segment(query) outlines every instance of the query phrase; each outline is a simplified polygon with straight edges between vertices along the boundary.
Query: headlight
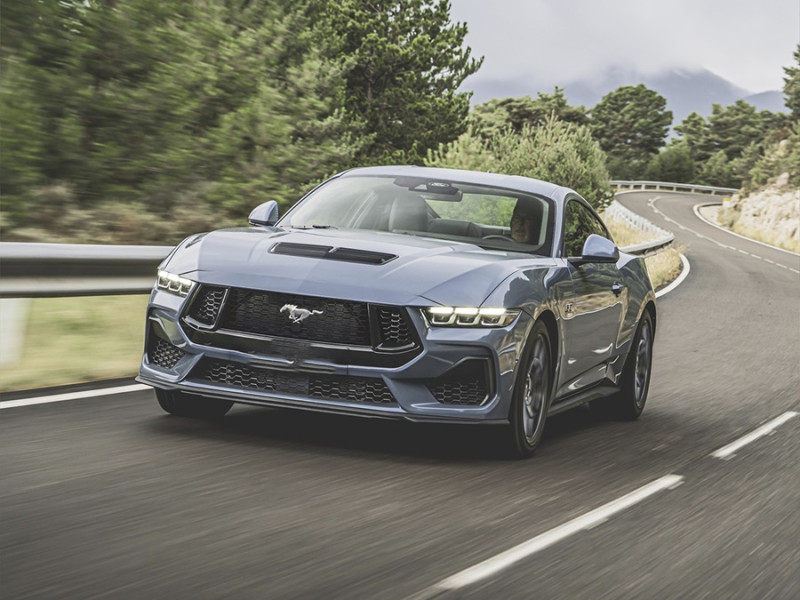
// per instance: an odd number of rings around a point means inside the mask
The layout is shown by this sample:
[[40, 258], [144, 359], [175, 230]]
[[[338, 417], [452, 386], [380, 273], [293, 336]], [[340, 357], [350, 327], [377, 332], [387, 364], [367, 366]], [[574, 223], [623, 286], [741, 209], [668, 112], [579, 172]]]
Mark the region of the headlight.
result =
[[517, 309], [495, 308], [455, 307], [436, 306], [423, 309], [423, 313], [430, 326], [441, 326], [490, 327], [504, 327], [512, 323], [521, 312]]
[[195, 282], [189, 279], [165, 271], [159, 270], [157, 278], [157, 288], [182, 296], [187, 296], [193, 287]]

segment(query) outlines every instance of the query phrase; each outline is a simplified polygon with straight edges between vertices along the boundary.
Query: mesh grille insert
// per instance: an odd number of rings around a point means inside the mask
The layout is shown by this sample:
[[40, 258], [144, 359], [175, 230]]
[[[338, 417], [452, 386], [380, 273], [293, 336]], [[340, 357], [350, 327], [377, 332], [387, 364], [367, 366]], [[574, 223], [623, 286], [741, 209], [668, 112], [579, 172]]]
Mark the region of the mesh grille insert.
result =
[[385, 404], [396, 404], [395, 399], [382, 379], [322, 374], [287, 372], [266, 368], [247, 366], [238, 363], [205, 359], [195, 369], [192, 376], [213, 383], [259, 391], [275, 392], [321, 399], [364, 403]]
[[151, 335], [148, 347], [148, 360], [151, 365], [155, 365], [162, 368], [169, 369], [173, 368], [178, 361], [185, 355], [185, 352], [166, 341]]
[[479, 360], [467, 360], [449, 371], [441, 377], [427, 382], [427, 387], [438, 402], [451, 405], [482, 405], [488, 397], [489, 387], [487, 361]]
[[192, 302], [191, 308], [188, 315], [197, 321], [206, 325], [213, 325], [219, 314], [224, 298], [225, 292], [225, 288], [208, 286], [202, 286]]
[[390, 307], [377, 307], [378, 317], [381, 335], [382, 345], [388, 348], [397, 348], [407, 346], [415, 343], [410, 331], [408, 323], [404, 312], [399, 309]]

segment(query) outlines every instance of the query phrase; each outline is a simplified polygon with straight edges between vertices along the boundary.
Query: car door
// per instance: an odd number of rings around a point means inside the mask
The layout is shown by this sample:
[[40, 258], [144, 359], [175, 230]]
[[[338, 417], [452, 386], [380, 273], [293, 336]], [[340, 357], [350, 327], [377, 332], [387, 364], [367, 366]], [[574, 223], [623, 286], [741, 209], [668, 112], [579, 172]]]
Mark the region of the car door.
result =
[[[606, 376], [606, 364], [613, 357], [623, 317], [627, 296], [617, 264], [609, 263], [574, 263], [567, 260], [570, 281], [561, 296], [560, 303], [564, 333], [564, 356], [560, 381], [564, 383], [558, 395], [567, 394], [599, 382]], [[562, 258], [580, 257], [586, 240], [592, 233], [611, 239], [603, 223], [589, 207], [577, 199], [568, 200], [565, 208], [562, 251]]]

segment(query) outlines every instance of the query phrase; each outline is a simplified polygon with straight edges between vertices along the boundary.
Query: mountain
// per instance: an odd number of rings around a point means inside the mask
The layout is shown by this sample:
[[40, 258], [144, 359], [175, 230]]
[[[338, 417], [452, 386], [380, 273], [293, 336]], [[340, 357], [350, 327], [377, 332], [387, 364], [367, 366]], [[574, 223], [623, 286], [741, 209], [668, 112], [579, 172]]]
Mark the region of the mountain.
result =
[[533, 78], [508, 80], [480, 79], [480, 74], [475, 75], [475, 84], [463, 86], [465, 90], [474, 91], [472, 103], [477, 104], [493, 98], [518, 97], [528, 95], [535, 97], [538, 92], [551, 93], [556, 85], [564, 89], [570, 104], [591, 108], [606, 94], [622, 86], [642, 84], [658, 92], [667, 99], [667, 108], [673, 112], [673, 124], [679, 124], [690, 112], [697, 112], [704, 116], [710, 115], [714, 103], [727, 106], [742, 98], [761, 110], [786, 112], [781, 91], [770, 91], [754, 94], [705, 69], [675, 69], [654, 74], [644, 74], [630, 68], [615, 66], [580, 80], [556, 82], [537, 81]]
[[760, 110], [769, 110], [773, 112], [787, 112], [787, 108], [785, 105], [785, 101], [784, 94], [779, 91], [768, 91], [748, 96], [744, 98], [745, 101], [753, 105]]

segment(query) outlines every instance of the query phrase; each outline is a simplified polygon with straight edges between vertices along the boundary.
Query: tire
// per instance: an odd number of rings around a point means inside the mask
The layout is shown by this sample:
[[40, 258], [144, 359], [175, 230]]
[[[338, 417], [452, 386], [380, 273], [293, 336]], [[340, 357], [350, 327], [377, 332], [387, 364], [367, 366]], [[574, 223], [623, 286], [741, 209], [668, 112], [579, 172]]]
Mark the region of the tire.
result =
[[526, 458], [532, 455], [542, 438], [553, 387], [553, 368], [550, 338], [546, 326], [539, 320], [534, 326], [526, 343], [513, 393], [510, 416], [512, 449], [517, 457]]
[[592, 403], [592, 407], [602, 415], [620, 420], [631, 421], [638, 419], [642, 413], [647, 399], [652, 369], [652, 353], [654, 337], [654, 331], [652, 317], [646, 309], [640, 321], [622, 373], [620, 391], [612, 396]]
[[234, 402], [190, 394], [179, 391], [155, 388], [156, 397], [159, 404], [164, 411], [172, 415], [184, 417], [207, 419], [220, 418], [226, 414], [232, 406]]

